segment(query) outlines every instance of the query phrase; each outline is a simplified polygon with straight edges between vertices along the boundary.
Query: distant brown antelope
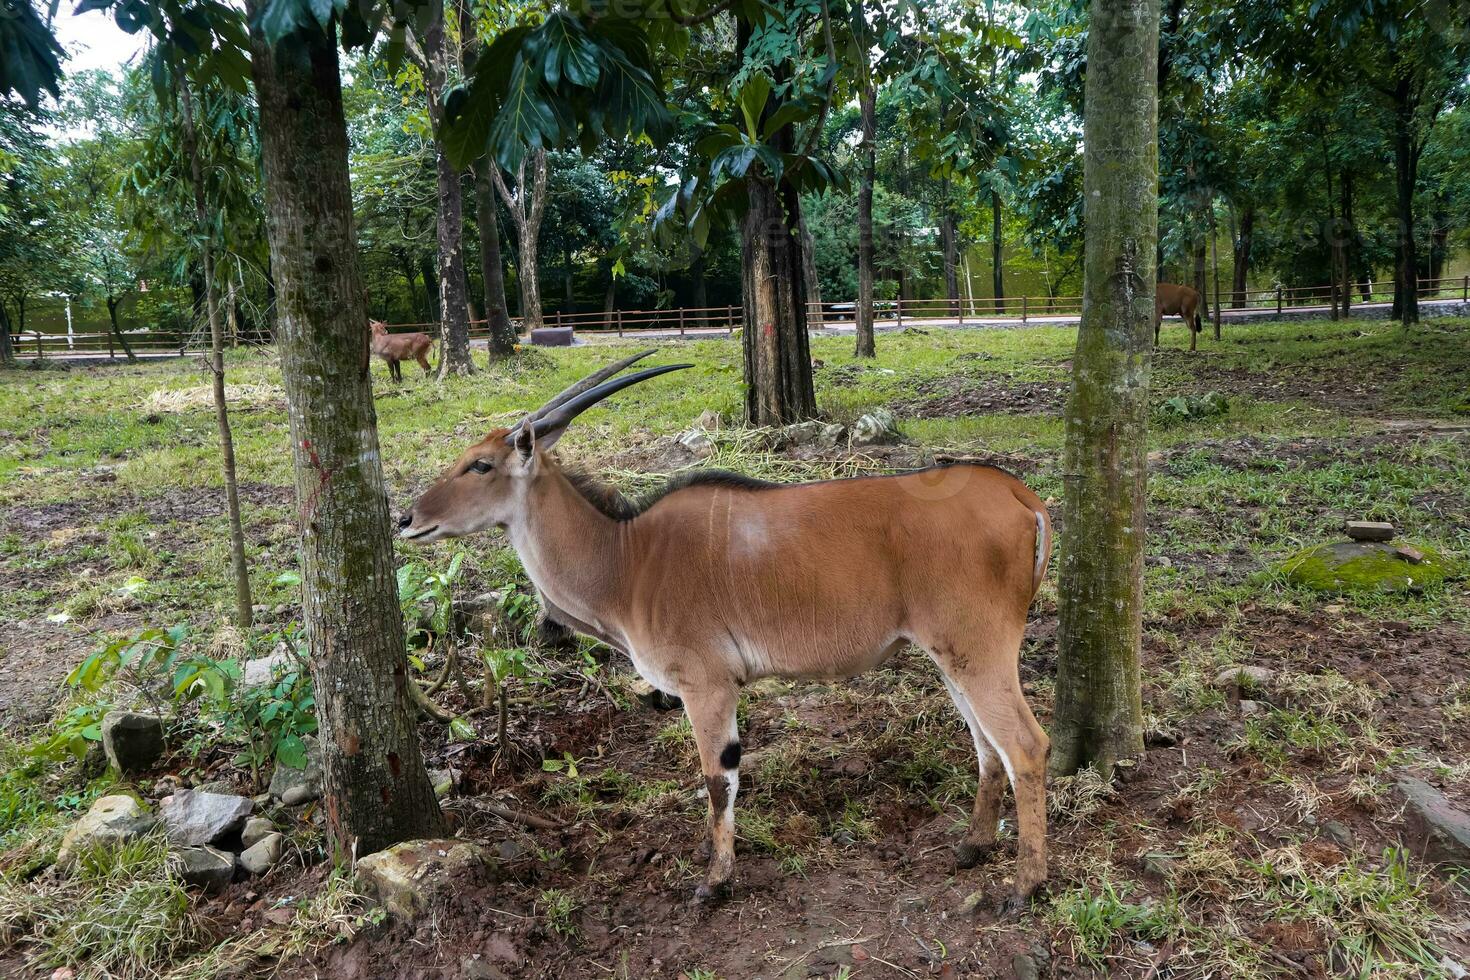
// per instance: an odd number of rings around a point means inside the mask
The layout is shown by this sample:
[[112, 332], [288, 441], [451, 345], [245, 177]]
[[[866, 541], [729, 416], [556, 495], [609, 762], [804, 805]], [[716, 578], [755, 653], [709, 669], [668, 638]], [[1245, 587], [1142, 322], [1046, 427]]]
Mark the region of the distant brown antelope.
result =
[[548, 452], [577, 415], [623, 388], [690, 365], [676, 363], [604, 381], [643, 355], [636, 355], [576, 384], [509, 429], [499, 428], [461, 454], [399, 520], [400, 537], [424, 543], [503, 528], [554, 619], [627, 653], [641, 676], [658, 689], [681, 698], [692, 726], [708, 793], [710, 858], [696, 896], [709, 899], [731, 878], [734, 862], [734, 810], [741, 750], [735, 715], [741, 686], [763, 677], [846, 678], [876, 668], [912, 642], [927, 651], [972, 735], [980, 776], [969, 829], [955, 852], [960, 867], [976, 865], [994, 846], [1005, 772], [1014, 791], [1020, 821], [1016, 882], [1003, 907], [1019, 906], [1046, 878], [1044, 773], [1050, 743], [1023, 698], [1017, 666], [1029, 608], [1050, 555], [1050, 521], [1044, 503], [1017, 478], [998, 469], [963, 463], [902, 474], [779, 486], [713, 470], [688, 474], [636, 503], [560, 466]]
[[400, 362], [411, 358], [416, 360], [427, 375], [432, 369], [427, 355], [433, 344], [432, 338], [424, 333], [389, 334], [385, 322], [370, 320], [371, 352], [380, 356], [387, 362], [391, 379], [402, 382]]
[[1160, 282], [1156, 286], [1155, 319], [1155, 347], [1159, 342], [1161, 320], [1166, 315], [1179, 315], [1191, 330], [1190, 350], [1197, 350], [1197, 339], [1203, 324], [1199, 312], [1201, 296], [1197, 290], [1190, 286]]

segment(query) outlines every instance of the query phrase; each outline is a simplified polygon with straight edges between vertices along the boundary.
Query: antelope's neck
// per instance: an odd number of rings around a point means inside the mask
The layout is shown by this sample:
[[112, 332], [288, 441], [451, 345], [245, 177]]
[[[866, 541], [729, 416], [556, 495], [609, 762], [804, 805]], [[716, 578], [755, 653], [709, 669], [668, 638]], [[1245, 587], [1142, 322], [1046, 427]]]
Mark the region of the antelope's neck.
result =
[[532, 487], [525, 516], [506, 530], [531, 581], [553, 605], [609, 637], [624, 638], [621, 613], [629, 607], [622, 596], [627, 582], [625, 526], [596, 510], [559, 471], [549, 472]]

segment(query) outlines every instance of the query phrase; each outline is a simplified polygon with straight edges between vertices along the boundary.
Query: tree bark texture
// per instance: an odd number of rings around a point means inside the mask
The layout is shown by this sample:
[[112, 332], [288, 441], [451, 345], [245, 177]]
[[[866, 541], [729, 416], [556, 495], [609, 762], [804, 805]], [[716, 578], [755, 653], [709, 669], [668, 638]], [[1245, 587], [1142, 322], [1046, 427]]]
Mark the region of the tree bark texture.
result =
[[1247, 279], [1249, 271], [1255, 214], [1254, 205], [1246, 204], [1240, 214], [1238, 231], [1233, 250], [1232, 308], [1244, 308], [1247, 304]]
[[858, 297], [856, 313], [856, 357], [875, 357], [874, 304], [874, 237], [873, 202], [876, 171], [875, 109], [876, 91], [872, 83], [865, 80], [859, 94], [861, 121], [861, 141], [858, 149], [862, 169], [858, 197]]
[[496, 207], [496, 193], [489, 169], [495, 165], [487, 158], [482, 158], [475, 164], [477, 223], [480, 239], [481, 269], [485, 295], [486, 316], [490, 337], [490, 358], [497, 359], [513, 356], [518, 337], [508, 313], [499, 224]]
[[1117, 761], [1138, 756], [1143, 750], [1140, 666], [1148, 397], [1154, 299], [1157, 216], [1157, 104], [1158, 0], [1092, 0], [1084, 121], [1086, 231], [1083, 310], [1067, 407], [1059, 597], [1059, 656], [1051, 761], [1052, 772], [1065, 775], [1090, 764], [1106, 775]]
[[992, 189], [991, 194], [992, 220], [992, 259], [993, 293], [995, 301], [995, 313], [1005, 312], [1005, 295], [1003, 253], [1003, 203], [997, 190]]
[[[366, 310], [353, 217], [338, 57], [334, 36], [309, 27], [273, 49], [256, 27], [251, 31], [252, 67], [259, 106], [269, 243], [278, 293], [280, 358], [288, 405], [298, 506], [304, 619], [310, 648], [320, 730], [328, 831], [339, 857], [363, 855], [407, 839], [441, 837], [447, 830], [421, 757], [415, 720], [406, 689], [410, 683], [396, 582], [391, 528], [372, 399]], [[251, 15], [262, 0], [251, 0]]]
[[1416, 324], [1419, 320], [1417, 277], [1418, 262], [1415, 235], [1414, 193], [1417, 180], [1418, 149], [1415, 139], [1415, 104], [1409, 79], [1403, 78], [1396, 83], [1394, 105], [1394, 128], [1393, 137], [1395, 164], [1396, 214], [1398, 221], [1398, 249], [1392, 314], [1405, 325]]
[[245, 543], [239, 498], [235, 453], [226, 395], [223, 348], [223, 335], [215, 270], [213, 245], [208, 236], [208, 215], [205, 186], [192, 98], [188, 80], [184, 80], [180, 87], [187, 156], [190, 164], [197, 232], [201, 237], [201, 244], [206, 312], [210, 328], [212, 393], [220, 444], [222, 471], [230, 533], [232, 568], [237, 606], [236, 621], [241, 628], [249, 628], [253, 622], [253, 603], [245, 551]]
[[799, 201], [795, 190], [779, 188], [763, 175], [746, 177], [748, 207], [741, 226], [742, 265], [745, 326], [743, 337], [747, 421], [756, 426], [779, 426], [813, 417], [816, 412], [807, 327], [801, 241], [799, 235]]
[[526, 161], [522, 159], [517, 174], [515, 194], [511, 193], [500, 173], [500, 168], [492, 164], [490, 169], [493, 182], [505, 203], [517, 232], [519, 257], [517, 262], [521, 299], [522, 328], [526, 333], [544, 326], [539, 282], [538, 261], [539, 234], [545, 207], [547, 176], [547, 154], [543, 148], [532, 153], [532, 176], [530, 186], [526, 182]]
[[463, 253], [463, 193], [458, 173], [448, 159], [441, 138], [444, 119], [442, 95], [448, 80], [450, 53], [446, 42], [443, 4], [434, 4], [424, 33], [425, 85], [430, 119], [435, 139], [438, 202], [437, 213], [437, 234], [441, 343], [438, 378], [470, 374], [474, 371], [469, 342], [469, 317], [466, 272]]

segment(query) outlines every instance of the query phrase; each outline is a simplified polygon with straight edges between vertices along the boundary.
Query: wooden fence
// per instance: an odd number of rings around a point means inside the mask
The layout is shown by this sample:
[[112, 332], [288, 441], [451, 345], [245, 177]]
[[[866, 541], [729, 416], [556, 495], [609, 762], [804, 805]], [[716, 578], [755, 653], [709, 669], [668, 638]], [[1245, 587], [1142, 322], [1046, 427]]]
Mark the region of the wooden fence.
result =
[[[996, 325], [1070, 321], [1081, 315], [1081, 296], [1016, 297], [994, 298], [875, 300], [875, 323], [900, 328], [909, 323]], [[570, 327], [581, 333], [626, 336], [728, 336], [743, 325], [743, 308], [737, 304], [716, 307], [547, 313], [544, 317], [546, 327]], [[1233, 311], [1329, 311], [1337, 287], [1277, 287], [1221, 294], [1221, 315], [1228, 320]], [[28, 330], [12, 337], [18, 357], [75, 357], [120, 359], [125, 356], [113, 333], [42, 334]], [[207, 332], [124, 331], [130, 345], [140, 356], [181, 355], [207, 350]], [[808, 323], [811, 328], [849, 328], [855, 325], [855, 301], [808, 304]], [[1457, 300], [1470, 304], [1469, 276], [1418, 280], [1418, 296], [1426, 300]], [[1389, 281], [1353, 286], [1350, 306], [1391, 302], [1394, 282]], [[439, 323], [390, 324], [394, 333], [421, 331], [438, 336]], [[488, 322], [478, 319], [470, 324], [471, 340], [488, 340]]]

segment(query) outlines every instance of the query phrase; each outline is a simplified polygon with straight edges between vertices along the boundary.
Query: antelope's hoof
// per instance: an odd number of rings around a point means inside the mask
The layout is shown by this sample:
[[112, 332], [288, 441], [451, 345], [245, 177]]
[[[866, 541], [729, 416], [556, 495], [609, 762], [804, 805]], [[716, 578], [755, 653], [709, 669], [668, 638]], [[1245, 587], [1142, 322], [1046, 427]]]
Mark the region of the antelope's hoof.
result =
[[955, 849], [955, 857], [957, 868], [962, 869], [971, 869], [989, 860], [995, 849], [995, 843], [983, 844], [963, 840]]
[[1044, 882], [1038, 882], [1028, 886], [1018, 883], [1008, 896], [1001, 900], [996, 909], [996, 917], [1004, 919], [1018, 917], [1024, 912], [1028, 910], [1032, 899], [1043, 890]]
[[706, 881], [700, 883], [695, 889], [695, 899], [699, 902], [712, 902], [724, 897], [730, 891], [728, 882], [713, 883]]
[[697, 844], [694, 854], [695, 863], [702, 865], [707, 865], [712, 855], [712, 842], [710, 837], [706, 836]]

